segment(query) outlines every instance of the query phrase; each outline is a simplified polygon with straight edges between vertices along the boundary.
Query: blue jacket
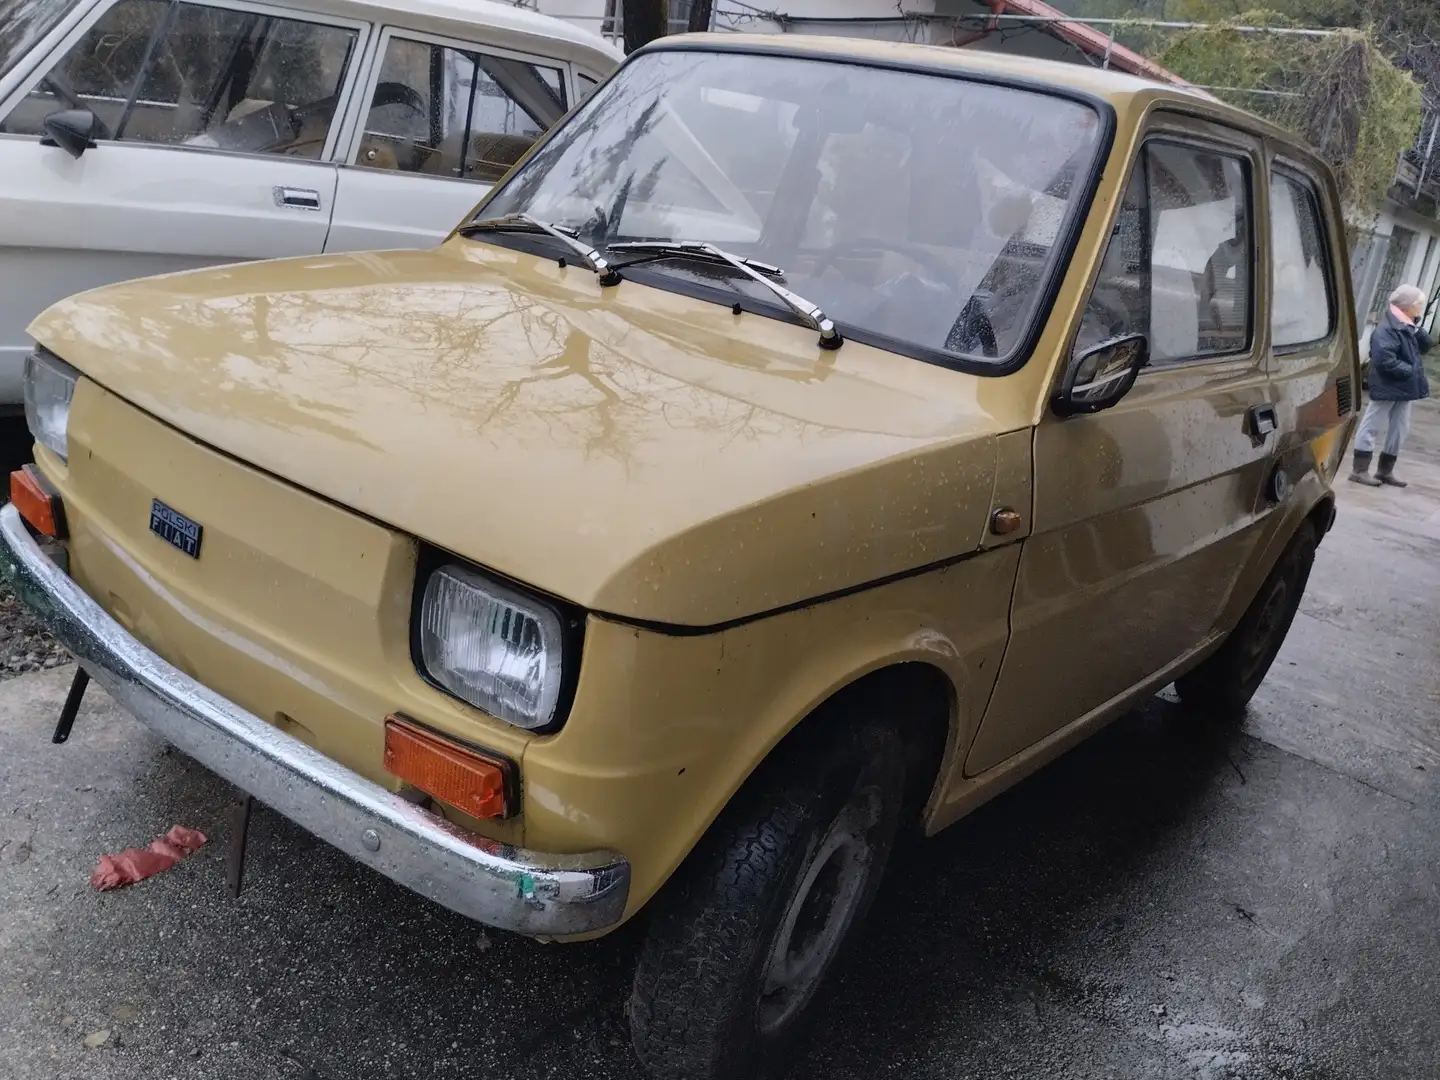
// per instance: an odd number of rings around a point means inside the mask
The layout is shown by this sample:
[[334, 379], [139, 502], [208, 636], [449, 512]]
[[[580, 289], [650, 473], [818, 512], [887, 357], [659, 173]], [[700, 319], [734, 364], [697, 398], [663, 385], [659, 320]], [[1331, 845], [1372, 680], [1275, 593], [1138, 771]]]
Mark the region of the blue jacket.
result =
[[1383, 318], [1373, 331], [1369, 342], [1370, 362], [1368, 389], [1370, 398], [1377, 401], [1412, 401], [1429, 397], [1429, 387], [1422, 356], [1433, 348], [1433, 342], [1424, 331], [1397, 318], [1392, 311], [1387, 310]]

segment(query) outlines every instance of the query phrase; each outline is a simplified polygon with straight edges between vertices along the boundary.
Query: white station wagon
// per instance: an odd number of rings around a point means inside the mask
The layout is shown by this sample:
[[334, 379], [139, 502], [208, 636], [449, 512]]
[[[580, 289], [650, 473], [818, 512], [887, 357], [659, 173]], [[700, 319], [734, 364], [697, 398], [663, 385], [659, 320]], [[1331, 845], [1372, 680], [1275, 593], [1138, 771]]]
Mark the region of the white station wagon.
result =
[[537, 138], [619, 65], [620, 54], [600, 37], [563, 21], [487, 0], [283, 0], [268, 5], [241, 0], [0, 0], [0, 410], [20, 406], [28, 323], [52, 303], [78, 291], [127, 279], [233, 261], [369, 249], [425, 247], [442, 239]]

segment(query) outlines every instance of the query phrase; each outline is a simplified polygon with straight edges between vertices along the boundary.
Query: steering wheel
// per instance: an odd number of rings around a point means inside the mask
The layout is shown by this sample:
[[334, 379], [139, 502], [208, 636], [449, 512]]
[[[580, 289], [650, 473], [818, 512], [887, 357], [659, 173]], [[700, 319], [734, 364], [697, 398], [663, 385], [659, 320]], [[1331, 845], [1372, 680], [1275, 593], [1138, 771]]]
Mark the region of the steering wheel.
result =
[[403, 105], [422, 118], [426, 116], [426, 101], [416, 90], [404, 83], [389, 81], [378, 83], [370, 107], [370, 109], [392, 105]]
[[1134, 315], [1120, 299], [1106, 293], [1097, 287], [1092, 293], [1088, 301], [1084, 315], [1084, 324], [1089, 325], [1096, 321], [1101, 321], [1104, 326], [1106, 337], [1118, 337], [1130, 332], [1134, 323]]
[[945, 347], [947, 351], [973, 355], [978, 349], [983, 358], [998, 358], [998, 345], [993, 324], [985, 308], [985, 302], [981, 294], [977, 293], [969, 298], [946, 336]]
[[840, 258], [892, 253], [908, 259], [933, 273], [943, 282], [949, 283], [954, 278], [954, 269], [946, 264], [942, 259], [921, 245], [903, 240], [892, 240], [866, 239], [835, 245], [819, 256], [813, 274], [818, 277], [828, 269]]
[[[424, 123], [427, 116], [426, 99], [407, 84], [396, 82], [378, 83], [369, 109], [397, 105], [403, 107]], [[373, 131], [365, 130], [366, 138], [374, 137], [393, 143], [392, 152], [396, 153], [397, 167], [400, 161], [399, 151], [402, 145], [409, 150], [409, 159], [402, 171], [415, 172], [423, 171], [424, 163], [431, 157], [439, 153], [438, 148], [405, 136]]]
[[[863, 240], [834, 246], [820, 257], [814, 269], [816, 276], [820, 275], [838, 259], [848, 255], [860, 255], [890, 252], [908, 259], [930, 272], [941, 282], [948, 285], [953, 282], [955, 270], [934, 253], [919, 244], [901, 240]], [[992, 321], [986, 311], [983, 298], [979, 294], [969, 297], [947, 335], [944, 346], [947, 351], [972, 354], [978, 351], [986, 358], [998, 358], [998, 344]]]
[[[306, 147], [323, 145], [329, 134], [328, 118], [332, 118], [339, 99], [337, 94], [297, 107], [286, 118], [292, 133], [289, 139], [281, 138], [262, 148], [259, 152], [281, 152], [292, 153]], [[400, 104], [423, 119], [426, 115], [425, 100], [418, 92], [404, 83], [394, 82], [383, 82], [377, 85], [371, 108]], [[328, 117], [324, 132], [318, 136], [302, 140], [298, 139], [311, 119]]]

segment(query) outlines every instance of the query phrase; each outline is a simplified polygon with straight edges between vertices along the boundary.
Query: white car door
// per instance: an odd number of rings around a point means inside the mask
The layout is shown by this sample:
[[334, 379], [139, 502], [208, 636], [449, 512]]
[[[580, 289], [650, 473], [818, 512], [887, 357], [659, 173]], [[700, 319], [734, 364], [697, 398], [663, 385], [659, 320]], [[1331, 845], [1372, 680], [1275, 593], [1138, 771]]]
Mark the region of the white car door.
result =
[[[49, 304], [84, 289], [142, 276], [242, 260], [323, 252], [338, 174], [328, 160], [368, 27], [366, 23], [286, 12], [248, 3], [159, 0], [116, 0], [98, 7], [0, 108], [0, 345], [0, 406], [18, 403], [27, 324]], [[93, 123], [91, 146], [65, 149], [49, 133], [62, 113], [74, 124]]]
[[362, 99], [367, 102], [339, 181], [326, 251], [426, 247], [441, 241], [521, 155], [566, 112], [571, 95], [568, 64], [475, 43], [440, 38], [406, 29], [388, 28], [380, 40], [380, 56]]

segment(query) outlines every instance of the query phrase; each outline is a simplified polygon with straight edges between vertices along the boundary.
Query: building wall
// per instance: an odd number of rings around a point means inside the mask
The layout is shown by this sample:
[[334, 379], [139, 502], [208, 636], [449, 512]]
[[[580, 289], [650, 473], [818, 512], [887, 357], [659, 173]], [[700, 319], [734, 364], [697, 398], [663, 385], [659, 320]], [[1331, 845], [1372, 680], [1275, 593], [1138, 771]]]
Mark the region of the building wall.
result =
[[[980, 23], [966, 22], [963, 27], [940, 19], [898, 19], [899, 9], [893, 0], [715, 0], [712, 27], [717, 32], [762, 33], [803, 33], [949, 45], [958, 35], [967, 36], [969, 27], [981, 27]], [[970, 48], [1085, 63], [1088, 59], [1078, 48], [1038, 28], [1011, 23], [966, 45]], [[608, 16], [618, 5], [617, 0], [526, 0], [527, 5], [541, 12], [566, 19], [615, 40], [619, 38], [618, 28]], [[905, 0], [904, 11], [943, 16], [984, 16], [990, 8], [979, 0]], [[672, 31], [685, 30], [688, 0], [671, 0]], [[783, 26], [765, 14], [781, 13], [789, 17]], [[845, 22], [824, 21], [838, 18], [857, 21]]]
[[[830, 24], [820, 27], [790, 25], [790, 31], [899, 40], [928, 40], [929, 26], [921, 22], [893, 21], [898, 13], [894, 0], [846, 0], [763, 0], [754, 4], [730, 0], [715, 0], [712, 27], [720, 32], [779, 33], [784, 29], [780, 24], [764, 17], [764, 12], [780, 12], [798, 19], [835, 17], [872, 18], [886, 21], [873, 23]], [[566, 19], [615, 40], [619, 36], [607, 16], [620, 5], [606, 0], [527, 0], [527, 5], [543, 13]], [[688, 4], [671, 0], [672, 31], [679, 32], [685, 29]], [[907, 10], [933, 12], [935, 0], [907, 0]]]
[[[760, 3], [737, 3], [730, 0], [715, 0], [714, 28], [718, 31], [765, 33], [791, 32], [930, 43], [931, 26], [923, 21], [894, 21], [900, 12], [893, 0], [846, 0], [842, 4], [832, 0], [766, 0]], [[780, 12], [796, 20], [783, 26], [758, 14], [756, 8]], [[934, 12], [935, 0], [918, 0], [914, 4], [907, 1], [906, 9], [920, 12]], [[856, 19], [876, 18], [874, 23], [804, 22], [808, 19], [824, 20], [837, 17]]]
[[[1361, 230], [1355, 241], [1351, 268], [1362, 347], [1368, 346], [1369, 333], [1375, 324], [1375, 311], [1384, 311], [1384, 301], [1393, 286], [1412, 283], [1433, 298], [1440, 289], [1440, 221], [1413, 212], [1393, 202], [1387, 202], [1372, 228]], [[1432, 307], [1427, 325], [1433, 332], [1440, 327], [1440, 302]], [[1394, 257], [1396, 246], [1410, 236], [1408, 252], [1399, 264]]]

